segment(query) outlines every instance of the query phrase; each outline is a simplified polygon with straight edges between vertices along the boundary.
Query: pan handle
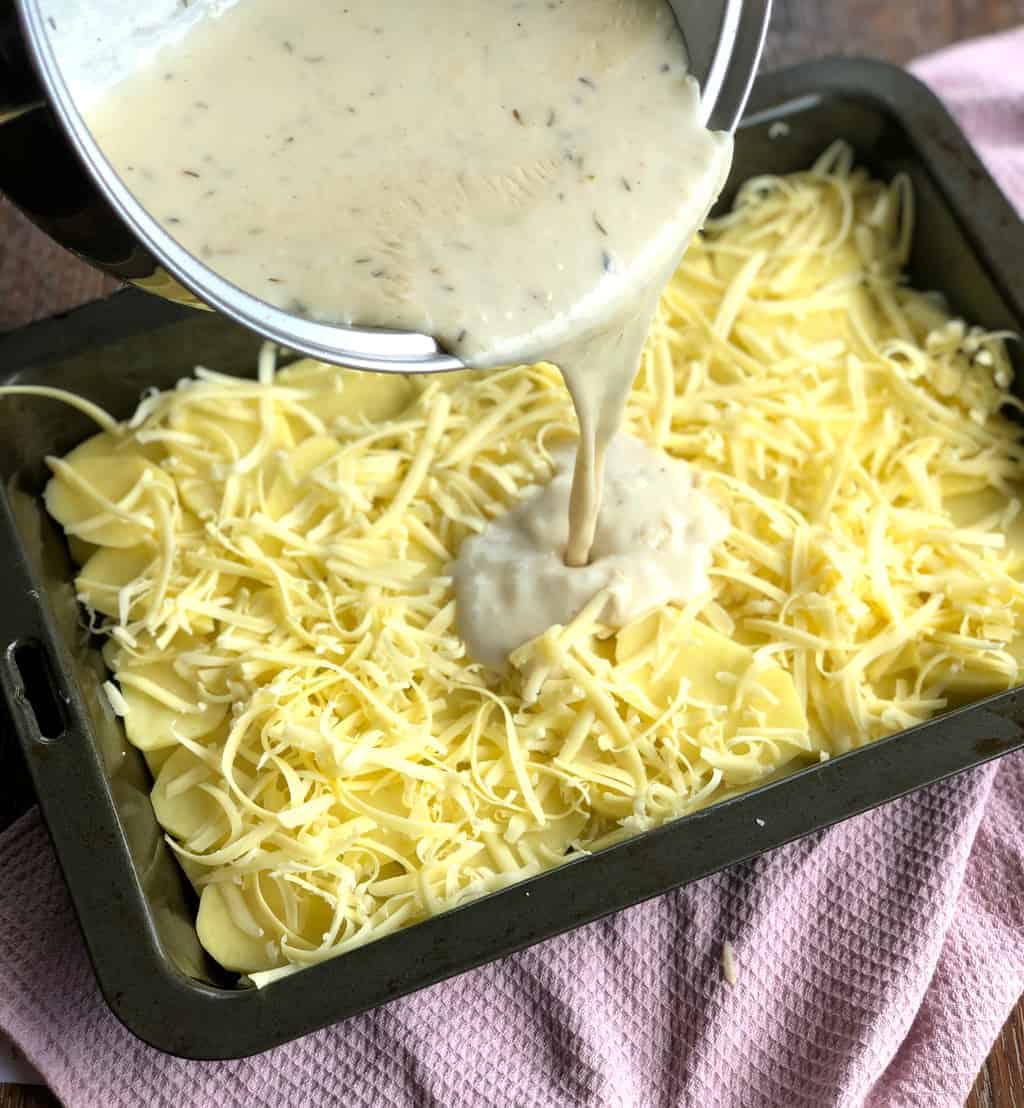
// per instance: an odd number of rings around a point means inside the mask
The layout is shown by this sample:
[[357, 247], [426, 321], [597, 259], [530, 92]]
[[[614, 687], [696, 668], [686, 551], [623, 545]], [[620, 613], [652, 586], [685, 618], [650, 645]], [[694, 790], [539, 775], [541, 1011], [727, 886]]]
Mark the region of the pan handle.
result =
[[0, 125], [40, 106], [46, 101], [23, 37], [15, 0], [0, 0]]
[[3, 632], [0, 660], [0, 819], [0, 831], [6, 829], [35, 803], [35, 793], [26, 761], [26, 754], [32, 750], [42, 752], [68, 734], [71, 698], [58, 682], [59, 667], [46, 646], [39, 622], [42, 615], [38, 591], [31, 583], [31, 569], [15, 554], [9, 566], [0, 625]]
[[0, 547], [7, 552], [0, 603], [0, 694], [4, 703], [0, 707], [0, 722], [5, 711], [11, 724], [4, 732], [13, 732], [27, 757], [65, 737], [75, 721], [74, 699], [62, 675], [67, 669], [56, 656], [58, 636], [35, 574], [26, 557], [10, 501], [5, 491], [0, 491]]
[[51, 742], [63, 738], [67, 730], [66, 696], [61, 695], [55, 674], [59, 671], [42, 641], [35, 638], [25, 638], [9, 644], [4, 654], [1, 679], [6, 705], [15, 728], [22, 737], [34, 742]]
[[0, 783], [0, 834], [31, 807], [35, 801], [35, 794], [15, 732], [13, 716], [9, 709], [6, 694], [0, 702]]

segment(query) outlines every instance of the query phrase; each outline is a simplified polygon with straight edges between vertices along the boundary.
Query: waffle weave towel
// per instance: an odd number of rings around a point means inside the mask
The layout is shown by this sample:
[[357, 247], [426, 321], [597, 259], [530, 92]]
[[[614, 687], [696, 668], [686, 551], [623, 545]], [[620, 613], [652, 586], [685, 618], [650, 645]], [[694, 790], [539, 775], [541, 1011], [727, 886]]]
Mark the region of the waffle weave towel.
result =
[[[537, 1106], [693, 1106], [697, 1108], [960, 1108], [998, 1030], [1024, 988], [1024, 755], [1015, 755], [667, 896], [257, 1058], [234, 1063], [192, 1063], [168, 1058], [134, 1040], [110, 1015], [99, 995], [39, 816], [30, 813], [0, 838], [0, 1027], [18, 1043], [69, 1108], [292, 1108], [296, 1106], [494, 1108]], [[1024, 31], [945, 52], [920, 64], [917, 71], [944, 95], [1017, 203], [1024, 204]], [[739, 978], [731, 987], [724, 982], [719, 958], [726, 939], [735, 949]]]

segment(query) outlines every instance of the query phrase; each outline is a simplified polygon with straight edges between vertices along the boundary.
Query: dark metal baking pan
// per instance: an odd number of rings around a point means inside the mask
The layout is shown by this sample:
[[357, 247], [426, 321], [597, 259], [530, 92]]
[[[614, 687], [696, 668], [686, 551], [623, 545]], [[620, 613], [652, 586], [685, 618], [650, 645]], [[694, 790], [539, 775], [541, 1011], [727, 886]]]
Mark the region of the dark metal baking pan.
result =
[[[58, 855], [103, 993], [116, 1014], [135, 1034], [164, 1051], [191, 1058], [237, 1057], [257, 1052], [688, 882], [1024, 745], [1024, 687], [809, 769], [414, 927], [256, 991], [215, 966], [199, 947], [194, 928], [195, 899], [164, 842], [149, 805], [147, 770], [98, 694], [103, 669], [76, 612], [67, 547], [38, 500], [46, 476], [44, 455], [66, 451], [95, 429], [63, 406], [34, 398], [0, 400], [0, 544], [6, 564], [0, 587], [0, 686]], [[803, 168], [833, 139], [851, 141], [861, 162], [882, 178], [908, 172], [920, 200], [911, 275], [918, 287], [942, 290], [955, 310], [983, 326], [1024, 331], [1024, 228], [943, 108], [925, 88], [896, 68], [845, 59], [802, 66], [761, 78], [740, 134], [733, 179]], [[257, 340], [222, 319], [178, 309], [127, 291], [96, 305], [0, 339], [2, 378], [71, 388], [127, 417], [146, 386], [168, 387], [199, 363], [246, 372], [255, 362]]]

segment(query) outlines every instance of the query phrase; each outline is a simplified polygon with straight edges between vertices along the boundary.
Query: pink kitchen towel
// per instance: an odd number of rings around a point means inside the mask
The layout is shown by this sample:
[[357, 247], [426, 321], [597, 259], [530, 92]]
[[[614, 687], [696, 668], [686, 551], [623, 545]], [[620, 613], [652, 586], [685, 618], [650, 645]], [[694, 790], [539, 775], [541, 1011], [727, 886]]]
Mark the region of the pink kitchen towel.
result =
[[[33, 812], [0, 837], [0, 1026], [21, 1047], [69, 1108], [290, 1108], [303, 1105], [471, 1108], [690, 1106], [708, 1108], [960, 1108], [998, 1031], [1024, 988], [1024, 755], [1017, 754], [678, 891], [254, 1059], [230, 1063], [193, 1063], [169, 1058], [139, 1043], [116, 1022], [99, 996], [44, 829]], [[1024, 205], [1024, 31], [951, 50], [921, 63], [917, 70], [944, 95], [1008, 191]], [[732, 986], [725, 981], [720, 961], [724, 942], [733, 944], [738, 975]]]

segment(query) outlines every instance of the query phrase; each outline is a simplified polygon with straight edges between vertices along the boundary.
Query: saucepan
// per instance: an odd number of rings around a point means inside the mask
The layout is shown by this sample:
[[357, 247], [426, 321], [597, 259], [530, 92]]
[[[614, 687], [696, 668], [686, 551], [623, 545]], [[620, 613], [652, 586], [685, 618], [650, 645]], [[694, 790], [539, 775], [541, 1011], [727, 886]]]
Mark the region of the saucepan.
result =
[[[65, 0], [0, 0], [0, 189], [40, 227], [67, 248], [108, 273], [170, 300], [215, 310], [285, 347], [329, 362], [378, 371], [429, 372], [460, 368], [462, 364], [430, 336], [402, 331], [328, 324], [303, 318], [267, 304], [224, 279], [189, 253], [143, 208], [107, 162], [84, 122], [82, 112], [89, 98], [120, 68], [142, 60], [163, 32], [227, 6], [232, 0]], [[770, 0], [671, 0], [684, 37], [692, 75], [700, 82], [705, 118], [711, 129], [733, 131], [742, 113], [759, 60], [770, 10]]]

